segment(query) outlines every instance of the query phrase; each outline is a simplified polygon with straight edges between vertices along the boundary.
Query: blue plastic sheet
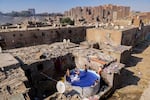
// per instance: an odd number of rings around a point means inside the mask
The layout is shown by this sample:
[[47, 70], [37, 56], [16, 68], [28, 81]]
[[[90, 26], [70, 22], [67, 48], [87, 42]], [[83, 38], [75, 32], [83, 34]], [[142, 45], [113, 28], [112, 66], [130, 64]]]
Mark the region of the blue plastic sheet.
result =
[[[69, 76], [67, 80], [74, 86], [87, 87], [88, 87], [94, 84], [96, 80], [99, 80], [100, 78], [101, 77], [97, 74], [95, 74], [97, 73], [91, 70], [86, 70], [88, 71], [82, 70], [80, 70], [80, 75], [79, 73], [78, 78], [80, 79], [73, 81], [72, 80]], [[73, 70], [70, 74], [70, 76], [76, 76], [75, 72]]]

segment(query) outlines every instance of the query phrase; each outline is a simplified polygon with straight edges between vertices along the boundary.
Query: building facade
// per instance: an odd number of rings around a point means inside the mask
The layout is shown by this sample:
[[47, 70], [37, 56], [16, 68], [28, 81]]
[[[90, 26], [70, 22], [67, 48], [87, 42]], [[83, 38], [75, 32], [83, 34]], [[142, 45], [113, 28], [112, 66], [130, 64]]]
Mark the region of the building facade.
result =
[[125, 6], [121, 6], [113, 5], [109, 4], [109, 5], [100, 6], [92, 7], [79, 7], [73, 8], [68, 11], [65, 11], [64, 14], [65, 16], [70, 17], [76, 21], [77, 22], [79, 22], [84, 21], [88, 23], [89, 21], [89, 23], [92, 22], [98, 22], [103, 21], [108, 22], [113, 20], [125, 18], [129, 16], [130, 12], [130, 7]]

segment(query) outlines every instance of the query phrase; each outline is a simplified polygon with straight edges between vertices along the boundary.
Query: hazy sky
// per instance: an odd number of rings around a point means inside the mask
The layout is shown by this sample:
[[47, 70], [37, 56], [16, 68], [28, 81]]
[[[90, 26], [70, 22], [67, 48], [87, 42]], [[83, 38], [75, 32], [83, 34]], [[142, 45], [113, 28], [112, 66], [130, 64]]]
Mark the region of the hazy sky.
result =
[[64, 12], [64, 11], [77, 6], [95, 6], [107, 4], [116, 4], [121, 5], [130, 6], [132, 10], [141, 11], [149, 11], [150, 13], [150, 0], [0, 0], [0, 11], [5, 12], [11, 12], [12, 10], [15, 11], [27, 10], [29, 8], [35, 8], [37, 13], [42, 12], [50, 12], [48, 13], [55, 12]]

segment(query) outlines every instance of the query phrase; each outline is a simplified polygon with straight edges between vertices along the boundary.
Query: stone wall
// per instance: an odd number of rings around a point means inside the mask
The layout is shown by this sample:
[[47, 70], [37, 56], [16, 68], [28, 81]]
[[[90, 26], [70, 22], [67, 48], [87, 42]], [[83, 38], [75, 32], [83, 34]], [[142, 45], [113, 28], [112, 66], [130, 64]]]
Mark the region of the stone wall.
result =
[[86, 36], [86, 40], [90, 42], [96, 42], [100, 44], [101, 47], [101, 44], [100, 43], [108, 42], [112, 44], [114, 43], [119, 45], [120, 43], [121, 45], [121, 38], [122, 36], [121, 31], [115, 30], [104, 29], [98, 28], [94, 28], [90, 29], [87, 29]]
[[81, 42], [85, 40], [86, 30], [87, 27], [70, 27], [68, 28], [54, 28], [42, 30], [42, 29], [25, 30], [19, 31], [20, 30], [16, 31], [4, 32], [0, 32], [0, 37], [2, 38], [0, 42], [0, 46], [1, 45], [3, 49], [10, 49], [14, 48], [30, 46], [42, 44], [47, 44], [56, 42], [63, 41], [63, 39], [70, 39], [71, 42], [77, 43]]
[[148, 25], [144, 27], [144, 31], [143, 32], [145, 36], [145, 40], [146, 39], [150, 40], [150, 25]]
[[135, 46], [136, 45], [140, 42], [146, 39], [148, 35], [149, 37], [150, 33], [150, 25], [148, 25], [143, 27], [141, 28], [143, 29], [139, 29], [137, 26], [137, 28], [133, 28], [123, 31], [122, 32], [122, 40], [121, 38], [122, 42], [121, 40], [121, 45], [131, 46]]
[[[137, 45], [138, 43], [147, 39], [150, 39], [150, 25], [146, 25], [148, 26], [145, 26], [140, 29], [138, 27], [125, 29], [121, 30], [121, 29], [116, 30], [114, 29], [107, 29], [97, 28], [87, 29], [86, 36], [86, 40], [90, 43], [98, 43], [101, 50], [102, 49], [103, 51], [107, 51], [108, 53], [109, 54], [118, 59], [117, 60], [117, 61], [122, 63], [126, 64], [127, 61], [130, 56], [130, 48], [129, 50], [125, 50], [123, 53], [122, 50], [119, 46], [118, 48], [117, 45], [122, 45], [129, 46], [133, 47]], [[121, 50], [122, 51], [118, 53], [117, 50]], [[107, 45], [104, 44], [109, 44]], [[117, 46], [115, 47], [112, 46]], [[108, 49], [113, 49], [111, 50]]]
[[150, 25], [148, 25], [143, 27], [142, 28], [142, 29], [137, 28], [139, 27], [124, 29], [122, 30], [108, 29], [97, 28], [87, 29], [86, 36], [86, 40], [89, 42], [96, 42], [100, 44], [101, 47], [101, 44], [99, 43], [104, 43], [106, 42], [111, 44], [122, 45], [130, 46], [134, 46], [141, 41], [142, 41], [147, 38], [147, 37], [150, 33]]
[[135, 43], [136, 38], [137, 38], [136, 34], [141, 33], [138, 29], [139, 28], [134, 28], [130, 29], [122, 31], [122, 39], [121, 43], [122, 45], [133, 46]]

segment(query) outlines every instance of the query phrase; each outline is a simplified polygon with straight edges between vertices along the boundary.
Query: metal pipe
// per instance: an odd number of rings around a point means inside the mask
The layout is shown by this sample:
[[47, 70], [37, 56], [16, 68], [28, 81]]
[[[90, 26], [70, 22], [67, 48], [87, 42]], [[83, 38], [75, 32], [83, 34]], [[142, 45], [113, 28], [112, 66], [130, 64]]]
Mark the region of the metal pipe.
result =
[[44, 76], [53, 81], [58, 82], [58, 81], [50, 77], [42, 72], [40, 74]]

